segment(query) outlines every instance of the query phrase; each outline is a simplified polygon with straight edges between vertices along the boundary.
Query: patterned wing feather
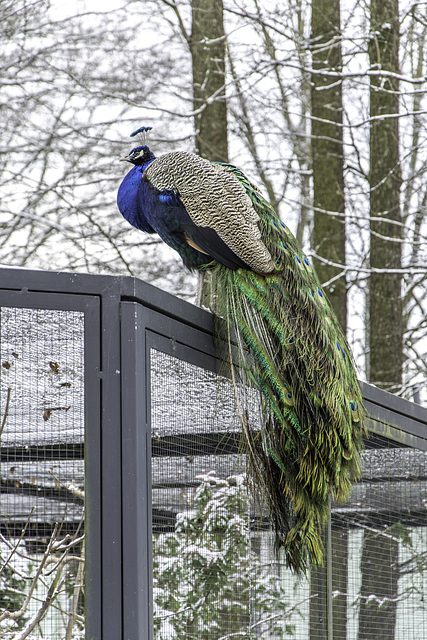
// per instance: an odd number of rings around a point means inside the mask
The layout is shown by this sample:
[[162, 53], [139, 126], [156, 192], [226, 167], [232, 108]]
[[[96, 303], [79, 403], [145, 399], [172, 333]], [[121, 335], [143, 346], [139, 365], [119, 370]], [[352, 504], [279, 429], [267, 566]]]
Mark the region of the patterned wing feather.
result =
[[159, 191], [170, 190], [176, 191], [195, 226], [212, 228], [238, 257], [251, 268], [261, 273], [271, 273], [274, 269], [274, 264], [268, 251], [263, 243], [258, 225], [259, 218], [248, 195], [240, 182], [233, 173], [227, 171], [220, 165], [216, 165], [193, 154], [182, 152], [173, 152], [164, 155], [153, 161], [145, 171], [145, 176]]

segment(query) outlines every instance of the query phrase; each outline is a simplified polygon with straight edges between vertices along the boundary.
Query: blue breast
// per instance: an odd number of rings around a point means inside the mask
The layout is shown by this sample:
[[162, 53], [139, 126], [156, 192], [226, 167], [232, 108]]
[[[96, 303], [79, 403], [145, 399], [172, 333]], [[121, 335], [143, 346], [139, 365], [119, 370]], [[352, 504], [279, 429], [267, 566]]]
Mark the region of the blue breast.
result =
[[142, 231], [149, 233], [154, 233], [155, 231], [148, 221], [141, 203], [141, 199], [139, 195], [139, 190], [141, 183], [143, 170], [143, 166], [134, 166], [125, 176], [119, 188], [117, 196], [117, 204], [121, 213], [130, 224]]

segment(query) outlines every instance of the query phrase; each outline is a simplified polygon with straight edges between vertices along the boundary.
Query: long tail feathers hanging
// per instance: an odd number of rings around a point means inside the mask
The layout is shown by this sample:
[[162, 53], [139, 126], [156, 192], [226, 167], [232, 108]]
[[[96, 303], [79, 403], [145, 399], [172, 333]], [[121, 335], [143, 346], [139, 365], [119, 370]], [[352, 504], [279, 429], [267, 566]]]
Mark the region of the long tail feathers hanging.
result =
[[[248, 383], [260, 390], [262, 421], [261, 430], [252, 430], [249, 424], [244, 424], [244, 433], [255, 485], [262, 496], [266, 498], [275, 525], [277, 544], [284, 547], [289, 566], [298, 572], [304, 572], [311, 561], [318, 565], [322, 560], [321, 528], [328, 515], [329, 495], [340, 502], [348, 497], [352, 481], [360, 476], [359, 452], [362, 447], [364, 432], [364, 407], [349, 348], [309, 261], [302, 253], [291, 233], [268, 204], [236, 168], [224, 166], [242, 181], [260, 217], [260, 227], [263, 239], [275, 262], [277, 269], [272, 275], [261, 275], [245, 269], [233, 271], [217, 263], [212, 271], [211, 292], [215, 312], [227, 320], [230, 345], [238, 351], [238, 367], [234, 369], [234, 380], [240, 379], [242, 391]], [[246, 414], [242, 411], [243, 423]]]

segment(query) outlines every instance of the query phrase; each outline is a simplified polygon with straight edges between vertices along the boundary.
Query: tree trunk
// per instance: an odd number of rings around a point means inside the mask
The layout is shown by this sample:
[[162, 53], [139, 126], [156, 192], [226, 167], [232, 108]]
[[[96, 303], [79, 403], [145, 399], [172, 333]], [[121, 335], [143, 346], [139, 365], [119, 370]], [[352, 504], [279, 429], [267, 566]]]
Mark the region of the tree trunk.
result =
[[[399, 21], [397, 0], [371, 0], [371, 38], [369, 46], [370, 68], [379, 75], [371, 75], [370, 95], [370, 261], [372, 270], [369, 285], [369, 381], [390, 391], [397, 391], [402, 383], [403, 340], [402, 273], [381, 273], [374, 270], [401, 270], [401, 230], [400, 191], [401, 179], [399, 157], [398, 97], [399, 85], [397, 78], [380, 72], [398, 74]], [[394, 640], [396, 623], [398, 580], [398, 542], [382, 534], [365, 531], [364, 536], [361, 563], [362, 582], [358, 640]]]
[[[228, 141], [227, 108], [225, 89], [225, 73], [226, 41], [223, 18], [223, 0], [192, 0], [192, 31], [190, 41], [190, 49], [192, 58], [193, 80], [193, 97], [195, 132], [195, 143], [196, 151], [200, 156], [213, 161], [228, 162]], [[210, 306], [211, 276], [209, 272], [199, 272], [199, 282], [195, 301], [197, 305]]]
[[347, 636], [347, 610], [348, 604], [347, 600], [348, 584], [348, 551], [349, 529], [345, 528], [336, 529], [332, 527], [332, 590], [334, 595], [332, 602], [333, 632], [333, 640], [346, 640]]
[[[331, 535], [332, 559], [332, 585], [328, 586], [326, 565], [327, 557], [323, 567], [312, 567], [310, 575], [309, 635], [311, 640], [328, 640], [328, 589], [330, 588], [333, 594], [332, 605], [332, 640], [347, 640], [347, 612], [348, 570], [348, 528], [340, 529], [332, 528]], [[325, 552], [327, 549], [327, 533], [326, 528], [322, 535]]]
[[[326, 640], [328, 636], [327, 631], [328, 616], [327, 591], [327, 580], [326, 563], [325, 566], [316, 567], [312, 566], [310, 574], [310, 592], [309, 615], [309, 636], [310, 640]], [[322, 535], [324, 547], [326, 550], [326, 534]]]
[[223, 0], [192, 0], [192, 30], [190, 43], [193, 71], [193, 102], [195, 113], [195, 132], [196, 150], [199, 155], [210, 160], [228, 162], [227, 120], [227, 110], [225, 90], [225, 67], [226, 45], [223, 18]]
[[[312, 62], [311, 107], [312, 119], [311, 132], [314, 220], [312, 245], [319, 258], [314, 261], [321, 282], [327, 283], [325, 289], [345, 333], [347, 325], [346, 278], [343, 269], [346, 257], [345, 244], [345, 217], [342, 123], [342, 70], [340, 11], [339, 0], [312, 0], [311, 32], [312, 42]], [[310, 638], [328, 638], [327, 589], [341, 594], [334, 600], [332, 609], [333, 621], [332, 631], [334, 640], [346, 639], [347, 591], [347, 544], [335, 546], [337, 535], [334, 531], [332, 538], [332, 585], [327, 585], [326, 565], [312, 570], [310, 589]]]
[[395, 636], [397, 598], [399, 572], [398, 567], [398, 541], [379, 533], [365, 532], [364, 537], [361, 564], [362, 577], [358, 640], [394, 640]]
[[315, 253], [322, 259], [315, 259], [315, 266], [321, 282], [326, 283], [326, 291], [344, 331], [346, 331], [347, 308], [346, 303], [346, 277], [342, 268], [324, 262], [345, 266], [345, 235], [342, 118], [342, 79], [341, 75], [342, 61], [341, 48], [340, 9], [339, 0], [312, 0], [312, 81], [311, 96], [312, 118], [312, 136], [311, 140], [312, 154], [314, 218], [313, 237], [313, 246]]
[[[371, 71], [379, 71], [378, 75], [371, 75], [370, 100], [370, 262], [372, 269], [401, 269], [401, 246], [402, 235], [400, 201], [401, 176], [399, 158], [399, 128], [397, 115], [399, 110], [399, 82], [395, 77], [381, 75], [381, 71], [399, 73], [398, 55], [399, 37], [398, 0], [371, 0], [371, 38], [369, 49]], [[369, 291], [369, 381], [390, 391], [397, 391], [402, 383], [403, 341], [402, 273], [381, 273], [373, 271], [370, 276]]]

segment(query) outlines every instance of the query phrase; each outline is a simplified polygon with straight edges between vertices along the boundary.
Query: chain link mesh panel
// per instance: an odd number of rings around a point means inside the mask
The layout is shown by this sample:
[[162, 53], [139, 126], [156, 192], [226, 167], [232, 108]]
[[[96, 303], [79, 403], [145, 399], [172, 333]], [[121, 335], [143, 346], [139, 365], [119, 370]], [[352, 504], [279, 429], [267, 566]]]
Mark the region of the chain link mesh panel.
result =
[[[274, 552], [272, 535], [261, 512], [255, 508], [247, 489], [244, 455], [239, 452], [240, 422], [235, 407], [233, 387], [229, 380], [155, 350], [151, 350], [151, 401], [153, 448], [154, 627], [156, 640], [189, 639], [220, 640], [242, 638], [316, 640], [421, 640], [427, 636], [427, 614], [425, 606], [427, 546], [427, 461], [425, 452], [396, 446], [385, 439], [369, 443], [363, 457], [363, 479], [354, 488], [349, 503], [332, 506], [330, 534], [332, 585], [327, 582], [327, 566], [312, 570], [306, 578], [298, 579], [287, 569], [283, 558]], [[328, 608], [332, 613], [332, 628], [328, 627]]]
[[[346, 547], [347, 581], [341, 578], [341, 587], [334, 585], [334, 603], [340, 601], [344, 607], [341, 614], [335, 622], [337, 628], [336, 637], [363, 640], [421, 640], [427, 636], [427, 609], [426, 605], [427, 587], [427, 452], [396, 446], [390, 442], [378, 448], [365, 450], [363, 461], [363, 479], [354, 489], [348, 504], [334, 508], [332, 517], [334, 541], [334, 548], [338, 553]], [[336, 566], [334, 575], [339, 579], [340, 567]], [[344, 634], [346, 623], [348, 635]]]
[[[363, 456], [363, 477], [346, 505], [332, 505], [329, 542], [332, 549], [327, 566], [312, 570], [307, 577], [299, 580], [286, 568], [283, 557], [277, 557], [265, 511], [251, 499], [245, 472], [246, 462], [240, 448], [240, 421], [231, 380], [152, 348], [150, 357], [153, 475], [152, 482], [154, 638], [218, 640], [248, 638], [312, 640], [420, 640], [427, 637], [427, 614], [425, 609], [427, 541], [426, 536], [427, 464], [425, 451], [399, 445], [384, 437], [371, 439]], [[83, 542], [84, 488], [84, 313], [3, 307], [1, 311], [0, 354], [1, 388], [0, 637], [10, 640], [26, 637], [36, 639], [84, 638]], [[249, 418], [253, 428], [258, 422], [255, 400]], [[203, 364], [201, 352], [196, 361]]]
[[84, 637], [83, 538], [84, 472], [84, 318], [82, 312], [2, 307], [1, 312], [0, 352], [1, 370], [1, 495], [0, 528], [0, 636], [6, 640], [24, 637], [34, 640]]

